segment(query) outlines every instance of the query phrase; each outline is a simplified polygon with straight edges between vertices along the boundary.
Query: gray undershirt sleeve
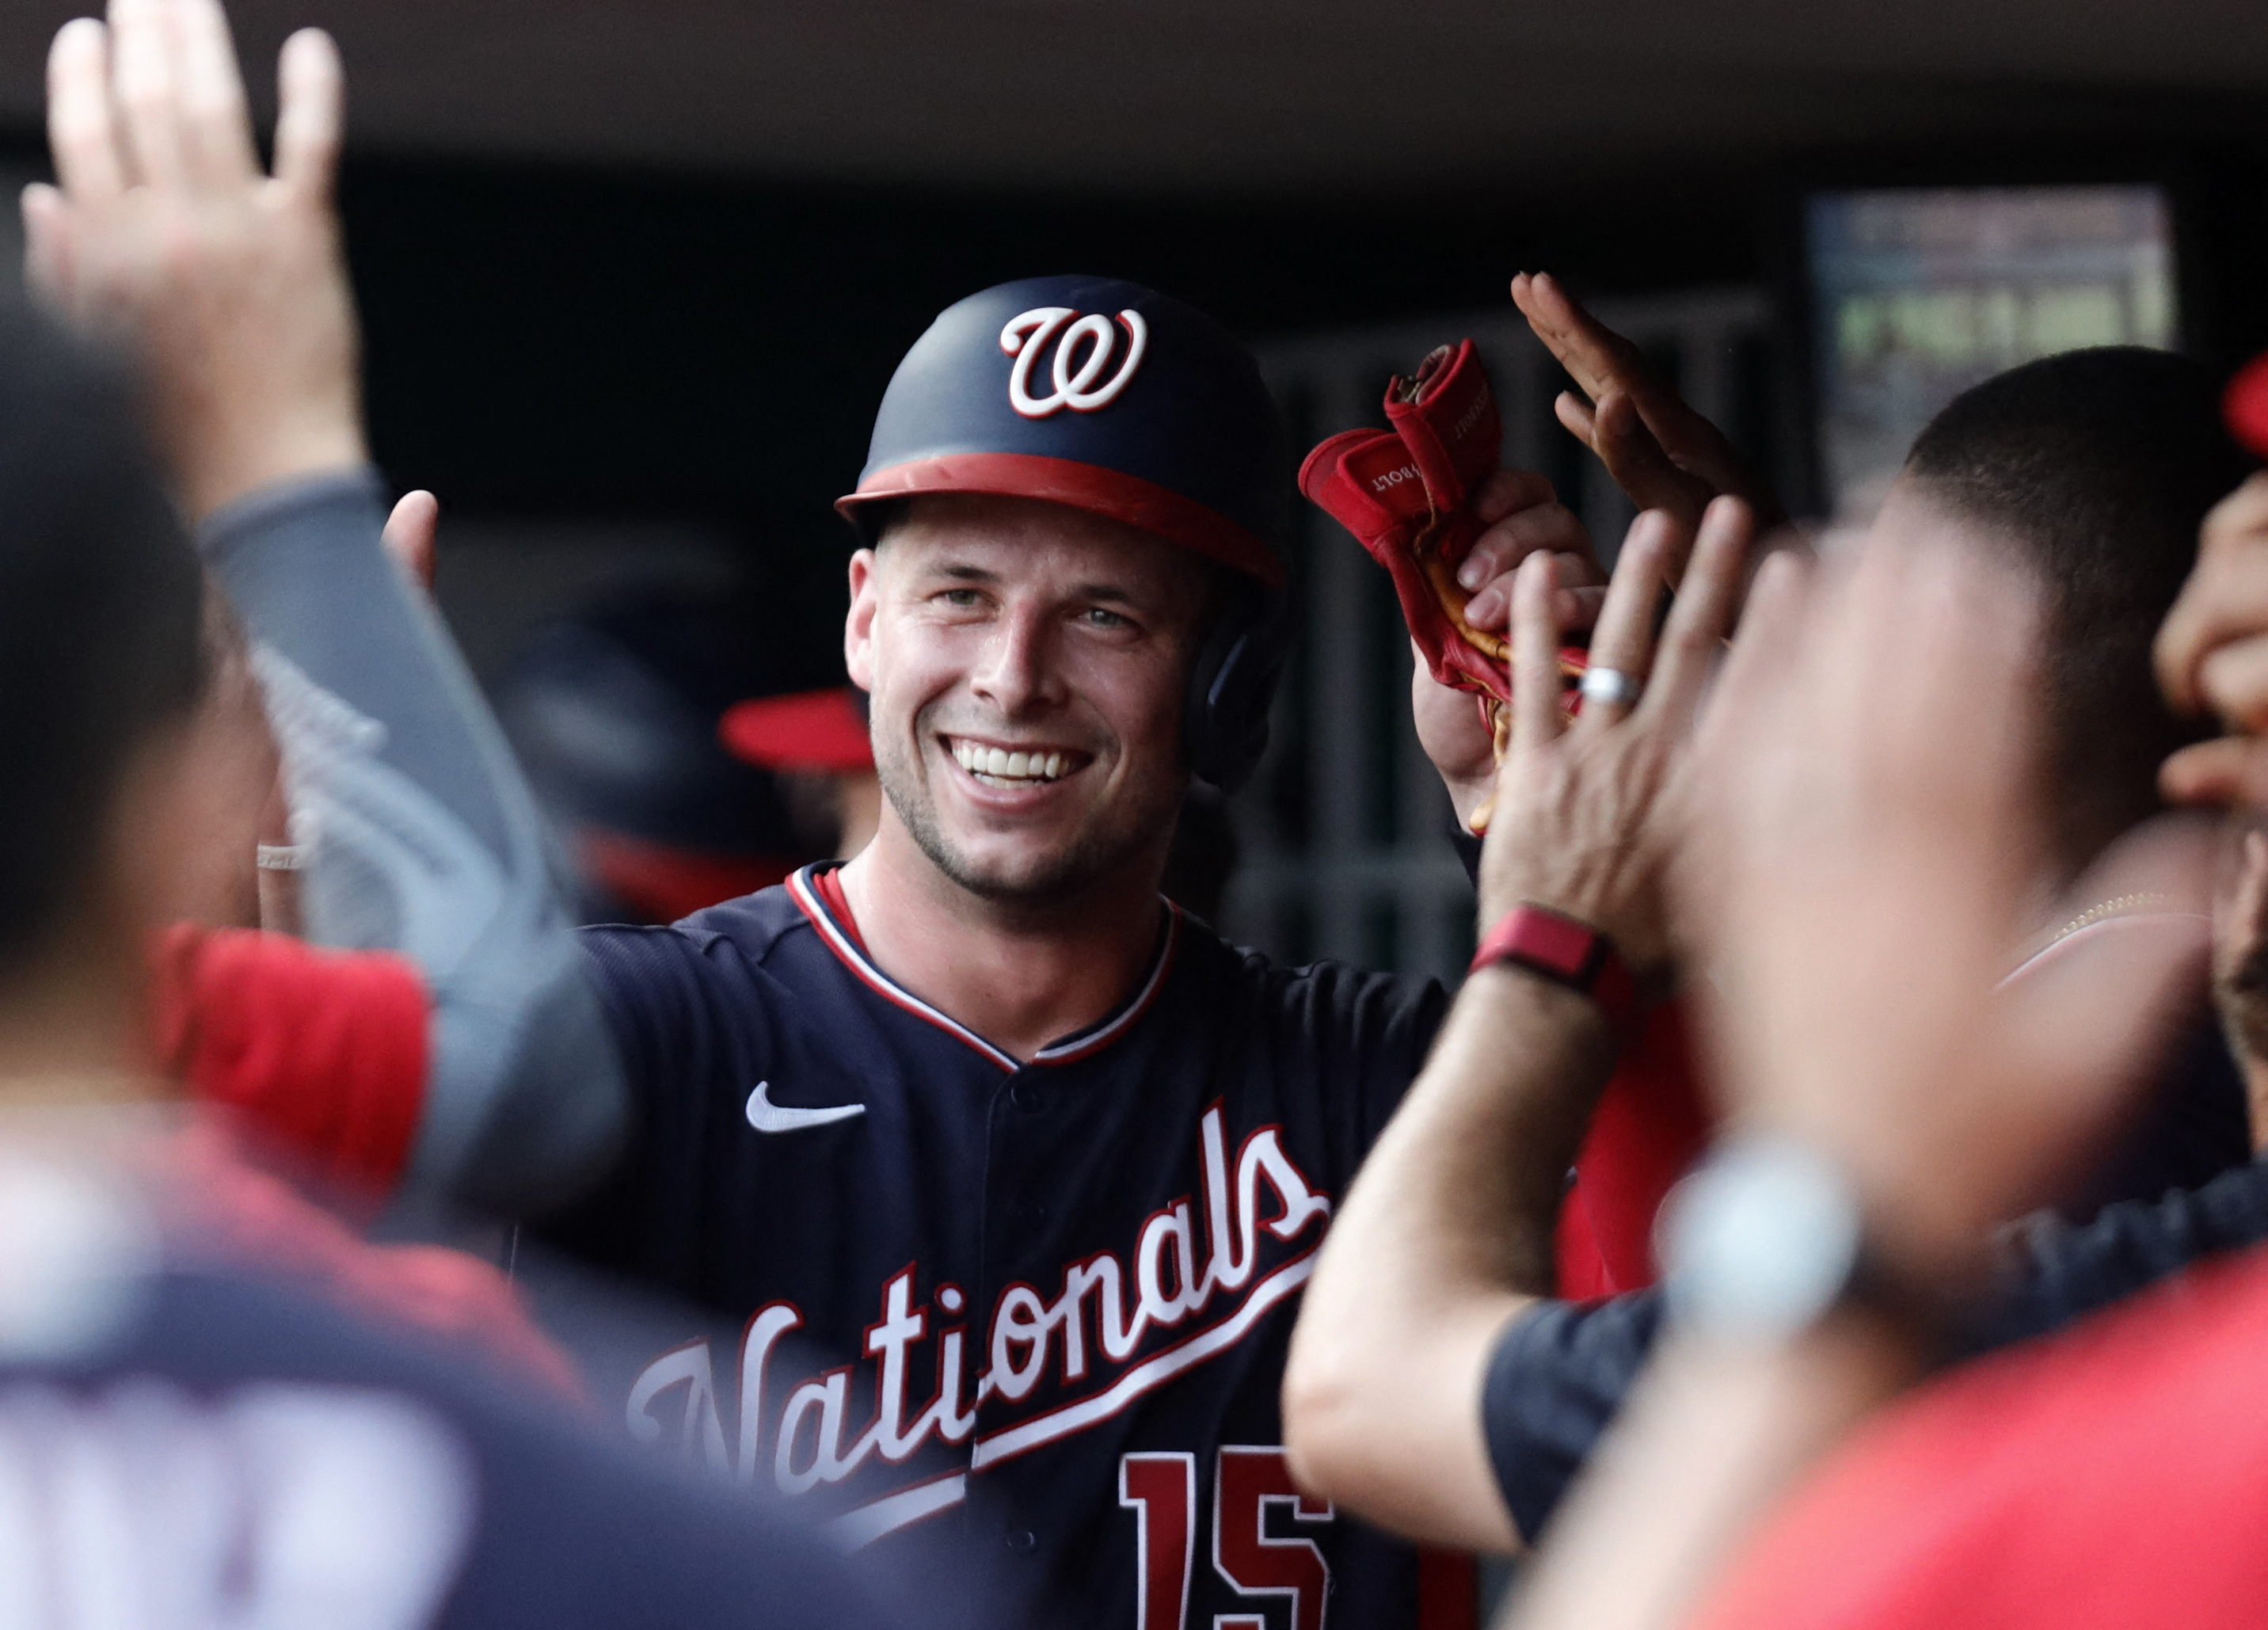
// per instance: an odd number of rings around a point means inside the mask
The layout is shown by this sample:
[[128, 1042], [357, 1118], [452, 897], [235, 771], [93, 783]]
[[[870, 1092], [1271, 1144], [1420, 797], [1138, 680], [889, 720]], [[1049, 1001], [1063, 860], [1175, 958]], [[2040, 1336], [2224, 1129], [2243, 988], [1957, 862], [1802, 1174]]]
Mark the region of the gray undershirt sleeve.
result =
[[628, 1102], [617, 1054], [551, 878], [534, 802], [477, 687], [430, 603], [382, 549], [382, 494], [375, 473], [365, 469], [266, 489], [214, 515], [199, 530], [198, 545], [254, 640], [253, 660], [284, 761], [307, 939], [328, 946], [399, 951], [419, 964], [434, 1003], [431, 1070], [407, 1183], [489, 1207], [521, 1213], [560, 1204], [603, 1172], [621, 1146]]

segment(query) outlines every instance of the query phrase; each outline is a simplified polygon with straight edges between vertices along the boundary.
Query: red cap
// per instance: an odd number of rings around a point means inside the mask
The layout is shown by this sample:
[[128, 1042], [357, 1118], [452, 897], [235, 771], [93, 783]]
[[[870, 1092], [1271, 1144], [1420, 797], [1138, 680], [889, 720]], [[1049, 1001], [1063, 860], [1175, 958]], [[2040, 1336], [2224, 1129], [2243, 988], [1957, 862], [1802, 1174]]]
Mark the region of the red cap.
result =
[[2225, 419], [2234, 438], [2249, 451], [2257, 456], [2268, 458], [2268, 353], [2253, 359], [2237, 372], [2226, 391], [2223, 405]]
[[845, 686], [743, 701], [726, 710], [718, 725], [720, 741], [733, 756], [767, 770], [848, 773], [872, 771], [873, 763], [868, 726], [860, 694], [852, 687]]

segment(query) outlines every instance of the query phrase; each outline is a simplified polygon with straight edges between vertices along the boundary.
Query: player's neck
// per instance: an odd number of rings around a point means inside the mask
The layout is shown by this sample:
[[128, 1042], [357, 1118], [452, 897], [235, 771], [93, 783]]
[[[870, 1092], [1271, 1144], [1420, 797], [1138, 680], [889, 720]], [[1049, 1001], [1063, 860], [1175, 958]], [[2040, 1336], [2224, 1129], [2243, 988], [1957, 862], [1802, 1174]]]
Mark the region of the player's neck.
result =
[[886, 818], [874, 841], [843, 869], [840, 881], [874, 963], [903, 987], [1019, 1059], [1108, 1016], [1146, 974], [1156, 948], [1162, 910], [1157, 890], [1163, 856], [1134, 865], [1044, 911], [1020, 910], [976, 896], [940, 873], [899, 824]]

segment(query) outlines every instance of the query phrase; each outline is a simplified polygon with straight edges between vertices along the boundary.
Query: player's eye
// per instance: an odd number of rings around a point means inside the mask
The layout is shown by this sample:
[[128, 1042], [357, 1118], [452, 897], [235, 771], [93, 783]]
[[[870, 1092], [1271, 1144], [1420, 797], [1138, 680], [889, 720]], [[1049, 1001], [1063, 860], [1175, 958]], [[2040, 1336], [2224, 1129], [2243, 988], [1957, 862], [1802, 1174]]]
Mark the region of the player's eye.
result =
[[945, 590], [941, 596], [946, 604], [961, 608], [974, 608], [982, 604], [982, 595], [979, 590], [969, 587], [957, 587]]
[[1092, 607], [1081, 614], [1084, 620], [1092, 627], [1113, 630], [1132, 626], [1130, 619], [1118, 613], [1101, 607]]

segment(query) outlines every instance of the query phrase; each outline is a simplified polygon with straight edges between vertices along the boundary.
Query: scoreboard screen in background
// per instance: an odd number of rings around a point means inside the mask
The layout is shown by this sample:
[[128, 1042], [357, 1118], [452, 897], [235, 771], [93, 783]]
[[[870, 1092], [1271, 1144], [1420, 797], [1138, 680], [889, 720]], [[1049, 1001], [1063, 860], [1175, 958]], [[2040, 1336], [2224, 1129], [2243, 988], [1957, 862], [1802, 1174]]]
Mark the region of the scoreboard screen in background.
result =
[[2171, 212], [2163, 190], [2148, 185], [1985, 188], [1903, 188], [1817, 193], [1806, 199], [1807, 254], [1813, 299], [1822, 470], [1837, 520], [1863, 525], [1926, 421], [1960, 391], [2011, 366], [2058, 351], [2118, 343], [2172, 349], [2179, 340]]

